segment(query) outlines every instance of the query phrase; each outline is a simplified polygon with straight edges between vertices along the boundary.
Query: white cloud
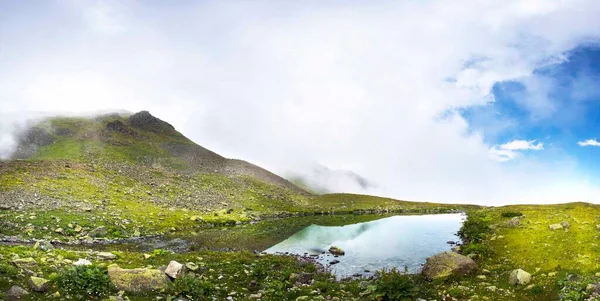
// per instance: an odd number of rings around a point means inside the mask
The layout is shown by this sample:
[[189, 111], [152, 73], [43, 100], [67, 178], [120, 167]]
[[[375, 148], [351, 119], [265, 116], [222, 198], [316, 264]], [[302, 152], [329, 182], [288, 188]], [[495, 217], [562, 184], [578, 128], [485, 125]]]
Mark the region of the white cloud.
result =
[[509, 161], [515, 159], [519, 155], [518, 151], [531, 150], [542, 150], [544, 149], [542, 141], [535, 144], [535, 140], [529, 140], [531, 141], [523, 140], [514, 140], [504, 144], [490, 148], [490, 157], [498, 161], [503, 162]]
[[[576, 163], [564, 155], [548, 164], [529, 157], [502, 164], [490, 158], [490, 147], [501, 157], [511, 160], [519, 150], [488, 145], [487, 132], [477, 132], [454, 110], [492, 102], [491, 87], [497, 82], [511, 80], [524, 82], [538, 77], [532, 72], [541, 66], [565, 60], [565, 54], [578, 45], [598, 38], [600, 2], [592, 0], [502, 1], [431, 1], [381, 1], [372, 6], [356, 2], [339, 3], [324, 1], [198, 1], [169, 6], [156, 2], [80, 2], [51, 10], [62, 22], [48, 22], [48, 9], [30, 9], [27, 20], [7, 21], [0, 28], [0, 71], [0, 112], [16, 112], [25, 110], [78, 111], [120, 108], [132, 111], [146, 109], [175, 125], [198, 143], [230, 157], [244, 158], [279, 172], [311, 170], [314, 161], [337, 170], [351, 170], [377, 184], [377, 193], [403, 199], [455, 202], [502, 203], [515, 201], [542, 202], [554, 195], [553, 184], [579, 178]], [[553, 106], [540, 100], [534, 104], [522, 103], [525, 108], [552, 110]], [[565, 200], [577, 200], [585, 195], [565, 194]], [[542, 143], [530, 145], [542, 148]]]
[[595, 139], [590, 139], [583, 141], [579, 141], [577, 144], [580, 146], [584, 147], [588, 146], [592, 146], [596, 147], [600, 146], [600, 142]]
[[509, 150], [544, 150], [543, 143], [539, 142], [535, 145], [535, 140], [525, 141], [527, 140], [513, 140], [513, 141], [503, 144], [500, 146], [502, 149]]

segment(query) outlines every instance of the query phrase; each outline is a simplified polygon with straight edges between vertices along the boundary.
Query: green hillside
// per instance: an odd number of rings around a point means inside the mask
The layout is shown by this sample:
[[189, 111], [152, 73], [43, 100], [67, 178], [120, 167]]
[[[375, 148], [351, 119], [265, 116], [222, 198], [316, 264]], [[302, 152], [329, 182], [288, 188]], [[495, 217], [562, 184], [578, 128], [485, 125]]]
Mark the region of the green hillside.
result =
[[13, 160], [0, 163], [0, 205], [6, 210], [0, 211], [0, 235], [39, 238], [49, 236], [62, 240], [91, 238], [86, 234], [98, 227], [106, 227], [106, 233], [99, 236], [110, 238], [119, 238], [185, 231], [196, 231], [217, 225], [243, 223], [266, 218], [293, 215], [331, 213], [440, 210], [450, 210], [461, 206], [406, 202], [367, 196], [352, 196], [341, 194], [317, 196], [268, 171], [247, 162], [225, 158], [196, 144], [179, 133], [169, 124], [152, 116], [147, 112], [141, 112], [130, 116], [114, 114], [91, 118], [58, 117], [41, 120], [21, 135], [19, 148], [13, 156]]

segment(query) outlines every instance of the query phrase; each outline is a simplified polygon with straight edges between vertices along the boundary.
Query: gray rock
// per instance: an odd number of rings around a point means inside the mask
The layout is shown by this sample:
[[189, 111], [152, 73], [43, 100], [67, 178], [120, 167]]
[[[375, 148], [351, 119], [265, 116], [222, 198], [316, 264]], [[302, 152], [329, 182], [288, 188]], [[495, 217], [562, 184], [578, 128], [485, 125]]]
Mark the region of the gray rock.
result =
[[30, 277], [28, 284], [32, 290], [38, 292], [42, 292], [42, 293], [47, 291], [49, 284], [49, 280], [43, 278], [37, 277]]
[[89, 260], [85, 259], [81, 259], [77, 260], [77, 261], [73, 263], [73, 265], [78, 266], [87, 266], [92, 264]]
[[345, 255], [345, 251], [340, 248], [336, 246], [333, 246], [329, 248], [329, 252], [334, 255], [341, 256]]
[[452, 252], [443, 252], [427, 258], [426, 262], [421, 273], [429, 280], [444, 278], [453, 275], [463, 275], [471, 273], [477, 269], [477, 265], [471, 258]]
[[194, 271], [198, 270], [199, 266], [195, 263], [191, 262], [189, 262], [185, 264], [186, 269], [191, 270], [189, 271]]
[[170, 281], [167, 275], [157, 269], [125, 269], [115, 266], [111, 266], [108, 270], [108, 274], [111, 281], [115, 286], [119, 290], [132, 293], [140, 293], [158, 291], [166, 289]]
[[20, 268], [27, 269], [33, 269], [37, 268], [37, 261], [34, 259], [30, 257], [28, 258], [22, 258], [14, 259], [12, 262], [14, 265]]
[[509, 283], [513, 285], [523, 285], [528, 284], [531, 280], [531, 274], [521, 269], [514, 269], [509, 276]]
[[183, 275], [184, 269], [184, 265], [175, 261], [171, 261], [167, 267], [164, 273], [170, 277], [170, 278], [175, 279]]
[[519, 226], [521, 222], [519, 217], [514, 217], [510, 219], [507, 224], [510, 227], [515, 227]]
[[549, 228], [552, 230], [558, 230], [563, 229], [563, 226], [560, 224], [553, 224], [549, 225]]
[[570, 228], [570, 223], [569, 223], [565, 221], [563, 221], [562, 223], [561, 221], [561, 226], [566, 229]]
[[92, 237], [97, 237], [106, 236], [107, 234], [107, 232], [106, 227], [102, 226], [99, 227], [94, 229], [89, 232], [88, 235]]
[[98, 259], [105, 260], [112, 260], [117, 258], [118, 257], [114, 254], [109, 252], [99, 252], [97, 255]]
[[6, 295], [9, 301], [18, 300], [23, 300], [26, 298], [25, 296], [29, 295], [29, 292], [18, 286], [14, 285], [7, 291]]
[[310, 283], [313, 278], [312, 274], [308, 273], [291, 273], [289, 277], [290, 282], [295, 283], [307, 284]]

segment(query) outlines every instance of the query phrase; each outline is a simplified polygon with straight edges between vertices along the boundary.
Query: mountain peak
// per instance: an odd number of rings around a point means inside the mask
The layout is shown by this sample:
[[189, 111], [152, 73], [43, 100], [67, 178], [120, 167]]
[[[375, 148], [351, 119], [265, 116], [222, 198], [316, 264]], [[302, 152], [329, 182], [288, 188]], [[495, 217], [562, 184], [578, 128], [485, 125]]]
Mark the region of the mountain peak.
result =
[[139, 112], [132, 115], [128, 118], [128, 122], [133, 126], [139, 128], [155, 132], [164, 132], [173, 131], [176, 129], [172, 125], [150, 114], [150, 112], [145, 110]]

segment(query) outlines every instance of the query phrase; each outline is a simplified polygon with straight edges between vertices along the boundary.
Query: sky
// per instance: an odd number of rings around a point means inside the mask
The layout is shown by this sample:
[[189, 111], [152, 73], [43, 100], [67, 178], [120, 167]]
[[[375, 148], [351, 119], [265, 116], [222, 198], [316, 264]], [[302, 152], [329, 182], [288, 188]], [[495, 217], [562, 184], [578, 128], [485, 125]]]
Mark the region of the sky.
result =
[[[194, 141], [225, 156], [247, 160], [285, 176], [299, 175], [332, 191], [367, 193], [407, 200], [487, 204], [550, 203], [580, 201], [600, 203], [600, 41], [600, 2], [595, 0], [517, 0], [495, 1], [467, 0], [343, 1], [152, 1], [70, 0], [18, 1], [0, 0], [0, 153], [6, 155], [14, 145], [13, 131], [31, 116], [58, 112], [80, 114], [111, 110], [146, 111], [170, 123]], [[346, 170], [366, 178], [371, 185], [359, 186]]]

